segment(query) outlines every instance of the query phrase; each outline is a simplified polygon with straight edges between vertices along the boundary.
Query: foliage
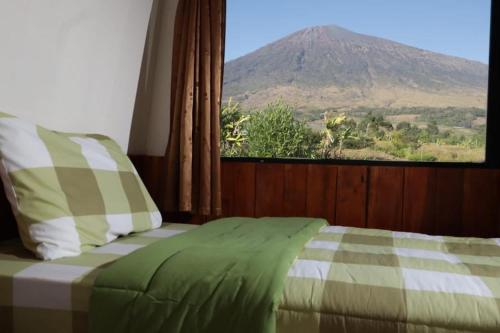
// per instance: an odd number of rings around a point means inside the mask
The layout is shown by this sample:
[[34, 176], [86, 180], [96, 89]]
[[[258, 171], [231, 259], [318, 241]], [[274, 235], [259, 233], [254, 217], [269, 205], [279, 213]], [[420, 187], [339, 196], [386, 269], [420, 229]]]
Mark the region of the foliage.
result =
[[321, 146], [321, 158], [338, 158], [342, 156], [342, 150], [345, 141], [353, 137], [352, 134], [356, 126], [356, 123], [347, 119], [346, 115], [331, 117], [325, 112], [324, 121], [325, 128], [323, 132], [323, 138]]
[[393, 125], [389, 122], [381, 115], [375, 115], [371, 112], [367, 112], [369, 113], [363, 118], [358, 126], [358, 130], [363, 131], [366, 137], [376, 137], [382, 139], [385, 135], [385, 131], [393, 131]]
[[316, 152], [320, 137], [316, 134], [303, 122], [299, 121], [294, 118], [294, 109], [280, 100], [272, 103], [263, 109], [255, 112], [251, 117], [247, 125], [248, 141], [248, 155], [252, 157], [285, 158], [316, 158]]
[[469, 141], [468, 147], [473, 148], [477, 148], [484, 147], [486, 144], [486, 125], [481, 125], [473, 136], [468, 139]]
[[408, 122], [401, 122], [396, 126], [396, 130], [400, 131], [404, 131], [409, 129], [411, 128], [411, 124]]
[[251, 117], [242, 114], [238, 103], [233, 103], [231, 99], [222, 107], [221, 114], [221, 152], [222, 156], [229, 157], [245, 156], [246, 146], [248, 142], [248, 137], [247, 132], [245, 129], [245, 125]]
[[426, 129], [429, 136], [437, 136], [439, 133], [439, 128], [437, 125], [436, 121], [431, 121], [431, 122], [427, 124], [427, 128]]
[[408, 160], [412, 161], [427, 162], [435, 162], [438, 160], [436, 156], [429, 154], [421, 152], [416, 152], [418, 153], [412, 153], [407, 156], [406, 156]]
[[337, 115], [330, 113], [325, 113], [324, 118], [324, 122], [323, 139], [321, 149], [321, 158], [344, 158], [343, 151], [345, 149], [363, 149], [374, 145], [374, 140], [368, 135], [371, 133], [378, 133], [378, 128], [373, 121], [368, 120], [358, 125], [355, 120], [348, 118], [345, 114]]
[[390, 109], [384, 108], [375, 108], [359, 107], [348, 112], [354, 117], [363, 117], [369, 114], [376, 116], [382, 116], [384, 117], [402, 115], [417, 115], [417, 121], [426, 123], [435, 122], [441, 126], [464, 128], [470, 128], [471, 124], [471, 121], [477, 118], [486, 118], [486, 110], [478, 108], [452, 107], [441, 108], [431, 107], [407, 107]]
[[[312, 113], [305, 113], [279, 100], [261, 109], [249, 111], [243, 111], [238, 104], [230, 100], [221, 109], [221, 139], [222, 155], [230, 157], [239, 156], [278, 158], [347, 158], [360, 155], [353, 154], [353, 150], [363, 150], [363, 154], [374, 155], [376, 159], [385, 155], [384, 159], [401, 159], [419, 161], [458, 160], [469, 156], [480, 156], [484, 150], [486, 135], [486, 126], [475, 120], [485, 118], [485, 111], [480, 109], [472, 109], [446, 108], [442, 109], [424, 108], [380, 109], [358, 108], [345, 113], [337, 109], [331, 109], [325, 112], [317, 110]], [[450, 127], [446, 124], [466, 125], [462, 127]], [[308, 124], [315, 124], [311, 128]]]

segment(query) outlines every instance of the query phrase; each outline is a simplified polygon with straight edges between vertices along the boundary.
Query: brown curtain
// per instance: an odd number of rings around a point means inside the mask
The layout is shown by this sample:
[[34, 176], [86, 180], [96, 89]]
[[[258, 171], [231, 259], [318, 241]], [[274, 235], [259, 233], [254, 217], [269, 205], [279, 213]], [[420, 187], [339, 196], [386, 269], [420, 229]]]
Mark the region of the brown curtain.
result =
[[173, 55], [170, 136], [166, 154], [166, 189], [163, 201], [164, 209], [169, 212], [189, 212], [200, 215], [221, 215], [220, 154], [220, 113], [224, 56], [225, 28], [225, 0], [179, 0], [176, 17]]

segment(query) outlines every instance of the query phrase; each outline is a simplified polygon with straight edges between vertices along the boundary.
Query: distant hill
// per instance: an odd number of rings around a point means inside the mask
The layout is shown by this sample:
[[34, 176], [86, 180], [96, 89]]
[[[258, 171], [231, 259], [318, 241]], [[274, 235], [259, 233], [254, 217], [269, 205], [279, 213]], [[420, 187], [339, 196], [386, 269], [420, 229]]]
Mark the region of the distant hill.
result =
[[443, 107], [474, 107], [485, 108], [488, 76], [488, 66], [482, 63], [461, 58], [431, 52], [384, 39], [356, 33], [337, 26], [321, 26], [301, 30], [242, 57], [226, 63], [224, 81], [224, 100], [232, 97], [247, 107], [255, 107], [264, 105], [280, 97], [304, 110], [338, 108], [346, 110], [362, 106], [370, 106], [382, 108], [394, 108], [418, 106]]

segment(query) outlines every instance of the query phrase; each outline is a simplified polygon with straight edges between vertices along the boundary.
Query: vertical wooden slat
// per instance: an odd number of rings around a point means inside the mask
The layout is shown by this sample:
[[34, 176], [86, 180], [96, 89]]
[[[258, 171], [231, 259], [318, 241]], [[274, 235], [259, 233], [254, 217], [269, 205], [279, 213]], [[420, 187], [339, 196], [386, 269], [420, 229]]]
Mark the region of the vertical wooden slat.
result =
[[[225, 216], [302, 216], [323, 217], [335, 224], [360, 227], [366, 227], [440, 234], [488, 237], [500, 236], [500, 174], [498, 170], [443, 168], [412, 168], [384, 167], [309, 165], [241, 163], [222, 162], [222, 185], [223, 211]], [[161, 177], [164, 171], [162, 157], [132, 156], [133, 161], [153, 198], [157, 201], [161, 193]], [[193, 217], [190, 222], [203, 223], [205, 219]], [[0, 201], [0, 211], [8, 210], [4, 202]]]
[[404, 169], [392, 167], [370, 167], [369, 180], [367, 224], [368, 228], [373, 228], [393, 230], [402, 230], [403, 189], [404, 187]]
[[405, 168], [404, 183], [404, 192], [403, 227], [405, 231], [431, 234], [435, 233], [435, 205], [436, 183], [436, 169], [428, 168]]
[[327, 219], [330, 224], [333, 224], [335, 218], [337, 182], [337, 167], [322, 165], [308, 165], [307, 198], [306, 202], [307, 216]]
[[212, 220], [213, 220], [217, 219], [215, 217], [211, 217], [196, 215], [193, 216], [192, 215], [188, 223], [192, 224], [201, 225], [206, 223]]
[[224, 162], [221, 165], [221, 188], [222, 208], [222, 212], [223, 216], [227, 217], [234, 216], [234, 212], [233, 205], [239, 204], [234, 200], [235, 192], [234, 194], [236, 179], [234, 170], [236, 169], [235, 164], [236, 163]]
[[498, 235], [499, 209], [500, 204], [499, 183], [498, 170], [467, 169], [464, 172], [464, 189], [463, 212], [463, 228], [464, 236], [493, 237]]
[[303, 164], [286, 164], [284, 167], [284, 199], [283, 206], [284, 204], [283, 216], [306, 216], [307, 179], [307, 166]]
[[256, 167], [256, 192], [255, 196], [256, 200], [255, 205], [256, 217], [271, 216], [282, 216], [284, 211], [284, 164], [276, 164], [258, 164]]
[[256, 165], [253, 163], [232, 163], [234, 180], [233, 183], [234, 187], [233, 194], [233, 215], [236, 216], [251, 217], [255, 216], [256, 196]]
[[238, 216], [251, 217], [255, 215], [255, 163], [226, 162], [221, 163], [222, 183], [222, 193], [223, 215], [228, 217], [233, 216]]
[[349, 166], [342, 166], [338, 167], [337, 186], [336, 213], [334, 224], [347, 226], [360, 227], [366, 227], [366, 209], [367, 187], [367, 167]]
[[435, 233], [441, 235], [458, 236], [462, 234], [462, 208], [464, 189], [463, 169], [452, 169], [438, 168], [436, 172], [435, 219]]

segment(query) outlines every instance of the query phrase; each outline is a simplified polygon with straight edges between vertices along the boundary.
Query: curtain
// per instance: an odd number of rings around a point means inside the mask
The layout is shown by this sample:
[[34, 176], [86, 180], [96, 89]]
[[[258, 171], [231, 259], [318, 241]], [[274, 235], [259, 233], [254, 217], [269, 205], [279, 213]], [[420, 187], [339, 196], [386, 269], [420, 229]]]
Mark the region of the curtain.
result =
[[220, 113], [224, 57], [225, 27], [225, 0], [179, 0], [175, 24], [172, 73], [170, 135], [166, 155], [166, 189], [163, 200], [164, 209], [168, 212], [187, 212], [204, 216], [221, 214], [220, 137]]

